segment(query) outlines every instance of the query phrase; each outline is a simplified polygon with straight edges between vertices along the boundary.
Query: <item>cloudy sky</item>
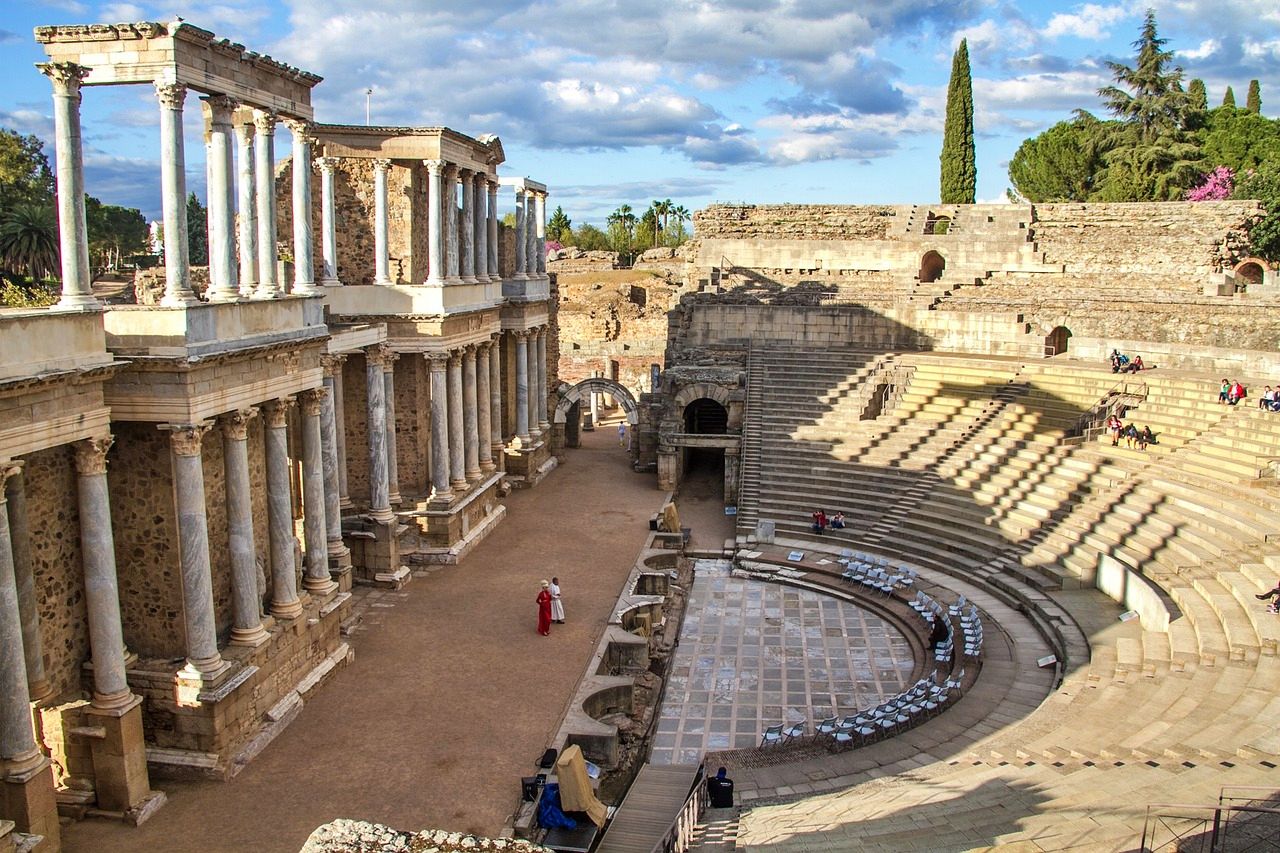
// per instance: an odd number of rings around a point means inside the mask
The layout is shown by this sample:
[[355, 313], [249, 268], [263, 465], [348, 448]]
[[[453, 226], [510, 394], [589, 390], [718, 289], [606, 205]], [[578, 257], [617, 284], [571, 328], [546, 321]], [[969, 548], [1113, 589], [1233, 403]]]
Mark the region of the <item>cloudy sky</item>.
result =
[[[967, 37], [973, 66], [980, 200], [1000, 200], [1008, 184], [1006, 163], [1022, 140], [1081, 108], [1100, 110], [1095, 90], [1109, 82], [1105, 60], [1130, 61], [1144, 9], [1150, 6], [1188, 75], [1205, 79], [1213, 105], [1231, 84], [1242, 106], [1249, 79], [1261, 79], [1264, 115], [1280, 116], [1280, 4], [1273, 0], [1151, 0], [1139, 3], [1016, 3], [999, 0], [730, 0], [726, 2], [565, 0], [216, 0], [205, 2], [96, 3], [89, 0], [9, 0], [0, 11], [0, 125], [41, 135], [52, 158], [51, 86], [32, 66], [44, 56], [30, 33], [38, 24], [184, 19], [326, 78], [313, 92], [318, 121], [363, 124], [369, 87], [373, 124], [449, 126], [472, 135], [497, 133], [508, 152], [502, 175], [524, 174], [546, 183], [574, 222], [596, 222], [623, 201], [641, 209], [653, 198], [670, 198], [692, 210], [716, 201], [878, 203], [937, 201], [941, 126], [952, 51]], [[108, 202], [139, 207], [152, 218], [159, 214], [158, 107], [148, 87], [87, 88], [83, 107], [88, 191]], [[204, 193], [198, 104], [192, 95], [187, 110], [189, 184]], [[276, 151], [289, 151], [286, 131]]]

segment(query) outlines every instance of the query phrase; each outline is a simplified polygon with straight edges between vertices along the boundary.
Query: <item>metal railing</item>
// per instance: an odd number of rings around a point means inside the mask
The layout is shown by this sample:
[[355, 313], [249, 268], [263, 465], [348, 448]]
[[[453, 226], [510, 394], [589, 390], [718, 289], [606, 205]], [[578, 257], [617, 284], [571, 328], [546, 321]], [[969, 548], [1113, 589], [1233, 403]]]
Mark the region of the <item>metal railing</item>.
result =
[[1280, 849], [1280, 789], [1259, 787], [1228, 786], [1221, 789], [1218, 806], [1183, 804], [1152, 804], [1147, 807], [1140, 848], [1141, 853], [1250, 853]]

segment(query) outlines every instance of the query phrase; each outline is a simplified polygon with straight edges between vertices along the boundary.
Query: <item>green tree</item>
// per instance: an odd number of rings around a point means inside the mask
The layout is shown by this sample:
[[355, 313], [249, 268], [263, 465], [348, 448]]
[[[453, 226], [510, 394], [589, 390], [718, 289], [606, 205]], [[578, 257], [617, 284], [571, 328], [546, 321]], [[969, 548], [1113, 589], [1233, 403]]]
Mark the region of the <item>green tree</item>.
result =
[[60, 266], [59, 236], [55, 210], [51, 203], [25, 202], [10, 205], [0, 216], [0, 262], [6, 270], [24, 275], [35, 281], [56, 277]]
[[44, 203], [52, 200], [54, 188], [53, 176], [43, 149], [43, 142], [33, 135], [23, 136], [12, 130], [0, 128], [0, 208], [25, 202], [34, 203]]
[[1207, 128], [1202, 135], [1201, 153], [1207, 167], [1227, 166], [1238, 174], [1247, 170], [1256, 168], [1268, 161], [1280, 161], [1280, 120], [1273, 120], [1251, 112], [1223, 107], [1211, 112]]
[[610, 249], [609, 237], [597, 227], [585, 222], [574, 230], [570, 239], [572, 244], [584, 251], [604, 251]]
[[90, 254], [95, 266], [100, 269], [117, 269], [126, 256], [147, 253], [148, 225], [140, 210], [112, 205], [105, 205], [92, 196], [86, 196], [86, 212]]
[[1103, 164], [1102, 154], [1108, 134], [1108, 123], [1100, 122], [1091, 115], [1082, 112], [1075, 120], [1060, 122], [1039, 135], [1024, 141], [1010, 162], [1009, 175], [1018, 197], [1033, 202], [1076, 201], [1087, 200], [1093, 191]]
[[612, 250], [622, 253], [630, 252], [633, 248], [634, 233], [637, 219], [630, 205], [624, 203], [608, 216], [607, 221], [609, 238]]
[[1246, 110], [1250, 113], [1257, 115], [1261, 114], [1260, 83], [1258, 79], [1254, 79], [1250, 81], [1246, 101]]
[[671, 246], [676, 247], [680, 246], [689, 238], [683, 224], [691, 219], [691, 215], [688, 209], [682, 205], [673, 205], [669, 215], [675, 226], [667, 226], [667, 238]]
[[1256, 199], [1263, 203], [1266, 214], [1250, 231], [1250, 252], [1273, 262], [1280, 261], [1280, 160], [1272, 160], [1237, 177], [1232, 198], [1239, 199]]
[[942, 204], [972, 204], [976, 196], [976, 157], [974, 139], [974, 121], [971, 76], [967, 40], [963, 39], [954, 54], [947, 99], [941, 155], [940, 194]]
[[1236, 109], [1236, 102], [1233, 90], [1231, 86], [1228, 86], [1225, 92], [1222, 106], [1228, 106]]
[[1154, 11], [1148, 9], [1140, 36], [1132, 45], [1138, 51], [1134, 68], [1111, 60], [1107, 62], [1117, 85], [1105, 86], [1097, 92], [1110, 112], [1118, 118], [1137, 127], [1143, 142], [1151, 142], [1180, 128], [1184, 114], [1190, 103], [1188, 94], [1181, 87], [1182, 69], [1172, 65], [1173, 52], [1162, 49], [1169, 40], [1158, 37]]
[[558, 205], [548, 220], [546, 228], [548, 238], [564, 245], [570, 245], [572, 240], [572, 222], [559, 205]]
[[193, 266], [204, 266], [208, 264], [207, 226], [207, 212], [193, 191], [187, 198], [187, 223], [189, 263]]
[[1208, 109], [1206, 88], [1203, 80], [1196, 78], [1190, 81], [1188, 89], [1189, 108], [1200, 111], [1205, 111]]

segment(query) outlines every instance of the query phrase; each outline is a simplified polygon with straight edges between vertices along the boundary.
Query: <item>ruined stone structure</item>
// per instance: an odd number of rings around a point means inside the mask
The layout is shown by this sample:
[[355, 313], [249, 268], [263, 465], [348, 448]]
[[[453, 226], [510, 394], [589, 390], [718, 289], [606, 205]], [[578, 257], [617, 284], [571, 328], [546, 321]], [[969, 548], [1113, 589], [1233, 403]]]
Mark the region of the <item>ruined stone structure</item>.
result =
[[[229, 777], [269, 743], [326, 675], [351, 657], [339, 631], [354, 581], [398, 586], [407, 580], [405, 534], [416, 523], [421, 561], [456, 562], [503, 517], [498, 483], [532, 486], [552, 467], [547, 388], [555, 381], [554, 290], [542, 259], [546, 187], [526, 179], [498, 179], [503, 149], [497, 138], [474, 139], [448, 129], [360, 128], [315, 124], [309, 94], [320, 78], [177, 22], [37, 28], [50, 61], [39, 68], [53, 83], [63, 291], [54, 309], [0, 312], [0, 477], [4, 484], [0, 515], [0, 836], [46, 851], [59, 850], [58, 816], [109, 815], [140, 823], [165, 801], [151, 786], [158, 775]], [[102, 306], [89, 281], [80, 103], [85, 86], [154, 85], [160, 109], [165, 258], [163, 293], [151, 304]], [[191, 89], [199, 93], [207, 138], [209, 270], [198, 295], [188, 260], [182, 115]], [[277, 171], [273, 132], [284, 121], [293, 135], [291, 165]], [[498, 195], [503, 184], [515, 193], [515, 231], [498, 227]]]

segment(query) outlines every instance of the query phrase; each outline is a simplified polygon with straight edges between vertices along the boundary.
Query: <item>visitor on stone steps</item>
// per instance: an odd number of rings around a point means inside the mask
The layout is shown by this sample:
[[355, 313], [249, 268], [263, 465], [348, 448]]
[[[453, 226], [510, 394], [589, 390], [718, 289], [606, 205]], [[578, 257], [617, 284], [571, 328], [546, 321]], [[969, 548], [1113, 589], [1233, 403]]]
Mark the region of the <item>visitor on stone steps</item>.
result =
[[540, 582], [541, 588], [536, 600], [538, 607], [538, 633], [543, 636], [549, 636], [550, 632], [552, 605], [552, 598], [549, 588], [549, 581], [544, 579]]
[[1230, 405], [1234, 406], [1247, 396], [1247, 392], [1244, 386], [1237, 380], [1231, 384], [1229, 392], [1229, 397], [1228, 401]]
[[1149, 425], [1145, 425], [1142, 429], [1139, 435], [1139, 449], [1145, 451], [1149, 445], [1156, 443], [1154, 435]]
[[823, 510], [819, 509], [812, 514], [813, 523], [812, 527], [814, 532], [818, 534], [824, 533], [828, 524], [828, 520]]
[[1270, 385], [1266, 385], [1263, 393], [1259, 399], [1258, 408], [1265, 410], [1270, 410], [1276, 398], [1276, 393]]
[[1137, 355], [1134, 359], [1125, 369], [1126, 372], [1131, 373], [1135, 373], [1145, 369], [1141, 356]]
[[558, 624], [564, 624], [565, 617], [558, 577], [552, 577], [549, 589], [552, 598], [551, 605], [551, 615], [552, 621]]
[[727, 777], [727, 771], [725, 767], [720, 767], [715, 776], [708, 778], [706, 782], [711, 808], [731, 808], [733, 804], [733, 796], [734, 784], [732, 780]]
[[1106, 429], [1112, 434], [1112, 446], [1117, 446], [1120, 438], [1123, 427], [1123, 423], [1118, 416], [1113, 414], [1106, 420]]
[[1227, 404], [1230, 398], [1231, 384], [1228, 379], [1223, 378], [1221, 382], [1218, 401], [1222, 404]]
[[1132, 449], [1139, 440], [1139, 433], [1137, 428], [1133, 423], [1129, 423], [1124, 429], [1124, 437], [1126, 441], [1126, 446]]
[[1260, 600], [1265, 600], [1280, 597], [1280, 583], [1278, 583], [1276, 587], [1267, 592], [1261, 594], [1257, 594], [1255, 597]]
[[832, 529], [844, 529], [846, 525], [845, 526], [844, 514], [840, 511], [836, 511], [830, 520], [830, 525]]

